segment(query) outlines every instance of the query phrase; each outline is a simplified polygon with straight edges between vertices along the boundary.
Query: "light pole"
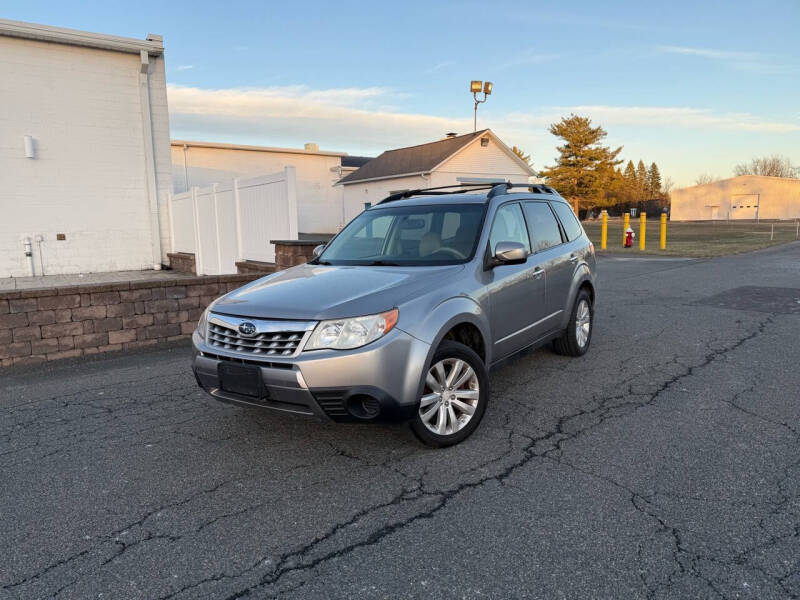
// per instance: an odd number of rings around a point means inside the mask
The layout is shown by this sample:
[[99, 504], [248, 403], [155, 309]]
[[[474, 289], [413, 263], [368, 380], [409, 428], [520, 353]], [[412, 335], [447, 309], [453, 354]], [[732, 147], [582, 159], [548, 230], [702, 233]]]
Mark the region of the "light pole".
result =
[[[477, 131], [477, 113], [478, 105], [486, 101], [488, 96], [491, 95], [493, 86], [492, 82], [486, 81], [485, 83], [478, 80], [472, 80], [470, 86], [470, 90], [473, 94], [474, 100], [474, 132]], [[482, 91], [484, 96], [482, 100], [478, 100], [478, 94]]]

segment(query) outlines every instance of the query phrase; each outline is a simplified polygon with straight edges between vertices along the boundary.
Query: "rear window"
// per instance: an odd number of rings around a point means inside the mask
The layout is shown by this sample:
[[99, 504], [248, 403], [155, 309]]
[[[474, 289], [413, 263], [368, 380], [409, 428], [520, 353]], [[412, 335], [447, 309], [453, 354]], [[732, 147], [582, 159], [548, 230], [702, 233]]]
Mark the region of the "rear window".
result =
[[580, 237], [583, 232], [581, 227], [572, 209], [563, 203], [557, 202], [553, 202], [551, 205], [555, 211], [559, 218], [567, 236], [567, 241], [572, 241]]
[[534, 252], [540, 251], [558, 245], [562, 243], [561, 234], [555, 217], [546, 202], [525, 202], [525, 214]]

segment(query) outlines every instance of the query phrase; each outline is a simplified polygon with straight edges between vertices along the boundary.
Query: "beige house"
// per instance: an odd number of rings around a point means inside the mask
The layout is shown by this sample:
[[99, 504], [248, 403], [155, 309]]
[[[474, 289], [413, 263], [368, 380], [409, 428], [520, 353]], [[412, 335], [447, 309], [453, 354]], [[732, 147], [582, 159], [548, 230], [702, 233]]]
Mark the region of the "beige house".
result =
[[442, 140], [415, 146], [386, 151], [339, 181], [344, 190], [344, 204], [347, 222], [364, 210], [366, 203], [375, 204], [391, 193], [412, 189], [471, 183], [510, 181], [516, 183], [527, 183], [535, 173], [527, 163], [523, 161], [490, 130], [486, 129], [460, 136], [450, 134]]
[[671, 220], [758, 220], [791, 219], [800, 218], [800, 179], [745, 175], [706, 184], [671, 191]]

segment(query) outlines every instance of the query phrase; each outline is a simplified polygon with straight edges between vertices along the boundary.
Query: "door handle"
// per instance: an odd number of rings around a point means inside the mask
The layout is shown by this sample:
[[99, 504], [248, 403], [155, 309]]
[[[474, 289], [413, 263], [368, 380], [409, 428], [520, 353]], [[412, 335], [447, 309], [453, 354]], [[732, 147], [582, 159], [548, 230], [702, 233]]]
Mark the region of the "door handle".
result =
[[579, 257], [578, 256], [573, 254], [574, 255], [570, 255], [569, 261], [570, 263], [574, 264], [578, 261]]
[[531, 276], [535, 279], [541, 279], [544, 273], [544, 270], [540, 267], [536, 267], [532, 273]]

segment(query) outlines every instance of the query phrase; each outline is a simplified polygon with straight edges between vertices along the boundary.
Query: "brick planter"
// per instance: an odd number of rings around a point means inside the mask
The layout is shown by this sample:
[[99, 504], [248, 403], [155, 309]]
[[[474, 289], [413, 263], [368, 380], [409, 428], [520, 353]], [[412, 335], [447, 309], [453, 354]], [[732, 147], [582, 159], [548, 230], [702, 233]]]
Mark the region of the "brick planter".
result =
[[180, 253], [168, 253], [168, 256], [170, 264], [170, 268], [175, 271], [186, 273], [195, 274], [196, 272], [196, 262], [195, 255], [191, 253], [178, 252]]
[[234, 263], [236, 264], [238, 274], [253, 274], [260, 277], [274, 272], [277, 270], [275, 262], [273, 263], [258, 261], [245, 260]]
[[131, 349], [189, 337], [205, 307], [216, 298], [256, 278], [258, 274], [239, 274], [100, 284], [86, 284], [63, 287], [0, 292], [0, 366], [41, 362], [63, 358], [84, 356], [102, 352]]
[[320, 244], [325, 244], [328, 240], [270, 240], [271, 243], [275, 245], [275, 262], [278, 270], [282, 270], [290, 267], [308, 262], [313, 257], [313, 249]]

